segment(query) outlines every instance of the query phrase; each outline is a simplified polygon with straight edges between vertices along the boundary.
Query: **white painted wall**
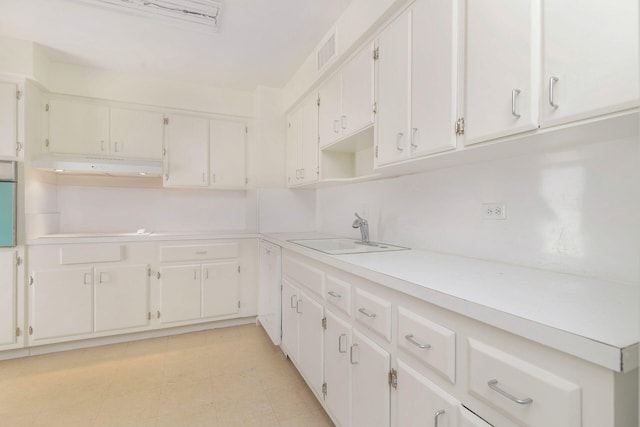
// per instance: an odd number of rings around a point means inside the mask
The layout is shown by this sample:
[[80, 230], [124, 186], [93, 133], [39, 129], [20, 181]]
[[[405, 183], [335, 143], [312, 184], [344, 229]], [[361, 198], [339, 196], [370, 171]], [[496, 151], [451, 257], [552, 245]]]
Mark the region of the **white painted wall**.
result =
[[[640, 143], [637, 138], [584, 145], [563, 151], [517, 157], [437, 170], [398, 178], [317, 190], [317, 219], [319, 231], [359, 238], [359, 231], [351, 228], [354, 210], [369, 218], [372, 239], [396, 244], [577, 274], [640, 283]], [[507, 204], [507, 221], [482, 220], [481, 206], [482, 202], [503, 202]]]
[[98, 232], [134, 232], [138, 229], [145, 228], [149, 231], [208, 231], [230, 230], [244, 231], [247, 226], [247, 193], [242, 191], [200, 190], [149, 188], [94, 186], [68, 185], [62, 182], [57, 186], [57, 200], [61, 233]]
[[316, 192], [313, 190], [291, 189], [257, 189], [257, 206], [258, 230], [261, 233], [280, 232], [294, 232], [315, 231], [316, 223]]

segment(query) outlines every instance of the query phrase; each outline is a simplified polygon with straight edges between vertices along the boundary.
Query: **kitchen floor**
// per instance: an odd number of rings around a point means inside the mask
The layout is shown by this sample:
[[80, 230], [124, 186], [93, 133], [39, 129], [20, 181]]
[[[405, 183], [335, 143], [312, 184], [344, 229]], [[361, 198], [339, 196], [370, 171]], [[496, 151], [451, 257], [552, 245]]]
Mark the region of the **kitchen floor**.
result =
[[262, 328], [254, 325], [241, 326], [37, 356], [0, 362], [0, 426], [5, 427], [76, 427], [150, 427], [154, 426], [251, 427], [334, 426], [294, 367], [272, 343]]

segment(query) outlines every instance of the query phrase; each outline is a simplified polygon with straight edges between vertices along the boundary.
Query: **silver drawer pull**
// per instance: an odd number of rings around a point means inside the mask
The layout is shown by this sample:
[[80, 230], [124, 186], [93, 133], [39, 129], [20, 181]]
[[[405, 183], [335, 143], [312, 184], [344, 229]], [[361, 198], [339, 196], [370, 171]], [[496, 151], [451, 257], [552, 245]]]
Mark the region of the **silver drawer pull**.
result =
[[416, 346], [417, 347], [421, 349], [427, 349], [431, 348], [431, 345], [429, 344], [422, 344], [415, 340], [413, 334], [409, 334], [405, 336], [405, 339]]
[[366, 308], [359, 308], [358, 311], [366, 316], [370, 318], [374, 318], [376, 317], [376, 313], [369, 312]]
[[512, 401], [519, 404], [524, 405], [532, 403], [534, 399], [528, 398], [521, 399], [503, 390], [497, 386], [499, 380], [493, 379], [488, 382], [488, 386], [495, 391]]
[[329, 291], [328, 294], [333, 297], [336, 298], [341, 298], [341, 294], [338, 293], [333, 291]]
[[434, 427], [438, 427], [439, 425], [439, 417], [444, 414], [445, 414], [445, 410], [438, 410], [438, 411], [434, 413]]

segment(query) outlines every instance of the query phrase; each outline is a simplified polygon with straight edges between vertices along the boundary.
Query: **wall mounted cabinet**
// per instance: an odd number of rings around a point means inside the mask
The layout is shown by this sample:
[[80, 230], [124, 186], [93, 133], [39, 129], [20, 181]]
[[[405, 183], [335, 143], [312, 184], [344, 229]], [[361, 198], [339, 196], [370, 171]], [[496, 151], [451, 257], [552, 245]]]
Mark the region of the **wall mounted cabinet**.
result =
[[245, 189], [247, 184], [246, 163], [246, 143], [247, 125], [243, 122], [216, 120], [210, 120], [204, 117], [173, 114], [167, 118], [166, 124], [165, 155], [163, 183], [165, 187], [189, 187], [235, 189]]
[[110, 111], [110, 147], [112, 155], [121, 156], [130, 158], [162, 159], [162, 143], [164, 135], [164, 125], [163, 127], [164, 114], [159, 112], [112, 107]]
[[18, 158], [23, 148], [23, 142], [18, 140], [18, 132], [19, 128], [18, 117], [18, 104], [20, 99], [22, 99], [22, 93], [16, 83], [6, 82], [0, 81], [0, 157], [14, 159]]
[[315, 96], [310, 96], [288, 116], [287, 143], [287, 186], [292, 187], [314, 183], [318, 181], [319, 172], [318, 159], [318, 98]]

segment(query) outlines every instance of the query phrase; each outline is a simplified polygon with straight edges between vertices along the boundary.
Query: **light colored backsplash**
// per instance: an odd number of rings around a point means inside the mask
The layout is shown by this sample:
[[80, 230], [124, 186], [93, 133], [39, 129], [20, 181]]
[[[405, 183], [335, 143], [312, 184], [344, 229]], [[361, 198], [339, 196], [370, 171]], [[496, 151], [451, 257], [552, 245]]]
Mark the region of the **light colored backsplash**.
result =
[[[360, 236], [351, 226], [355, 210], [369, 218], [372, 239], [395, 244], [576, 274], [592, 276], [640, 284], [640, 144], [636, 138], [580, 146], [569, 150], [484, 162], [384, 180], [317, 190], [317, 226], [319, 231], [354, 237]], [[482, 204], [489, 202], [507, 204], [507, 220], [483, 220]]]

